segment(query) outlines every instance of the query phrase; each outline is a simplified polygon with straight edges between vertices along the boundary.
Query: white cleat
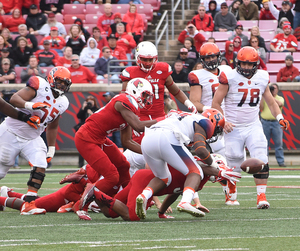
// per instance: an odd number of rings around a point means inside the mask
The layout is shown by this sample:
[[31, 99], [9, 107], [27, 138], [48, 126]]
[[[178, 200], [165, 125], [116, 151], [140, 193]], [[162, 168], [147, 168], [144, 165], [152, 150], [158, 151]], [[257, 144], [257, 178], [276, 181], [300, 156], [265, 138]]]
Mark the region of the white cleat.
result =
[[[8, 186], [2, 186], [0, 189], [0, 196], [3, 197], [9, 197], [8, 194], [9, 191], [12, 191], [12, 189], [7, 187]], [[0, 206], [0, 211], [4, 211], [5, 210], [5, 206]]]
[[229, 200], [225, 202], [225, 205], [229, 205], [233, 206], [240, 205], [240, 203], [236, 200], [233, 201]]
[[181, 212], [185, 212], [190, 214], [196, 217], [204, 217], [205, 215], [205, 213], [192, 206], [191, 203], [185, 202], [180, 202], [177, 206], [177, 210]]
[[145, 195], [141, 194], [137, 196], [136, 201], [136, 214], [140, 219], [144, 219], [146, 218], [146, 214], [147, 200], [144, 196]]

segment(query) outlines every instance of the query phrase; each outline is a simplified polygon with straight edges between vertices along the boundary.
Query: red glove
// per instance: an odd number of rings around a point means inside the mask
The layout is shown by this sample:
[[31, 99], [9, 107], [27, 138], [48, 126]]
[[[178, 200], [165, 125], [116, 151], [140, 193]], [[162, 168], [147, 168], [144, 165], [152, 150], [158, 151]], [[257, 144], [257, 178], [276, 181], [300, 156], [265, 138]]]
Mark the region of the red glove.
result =
[[40, 127], [40, 118], [37, 116], [32, 116], [31, 118], [30, 116], [26, 122], [27, 124], [36, 129], [39, 127]]
[[290, 124], [288, 120], [284, 119], [280, 119], [279, 121], [279, 125], [280, 124], [282, 129], [287, 130], [289, 128]]

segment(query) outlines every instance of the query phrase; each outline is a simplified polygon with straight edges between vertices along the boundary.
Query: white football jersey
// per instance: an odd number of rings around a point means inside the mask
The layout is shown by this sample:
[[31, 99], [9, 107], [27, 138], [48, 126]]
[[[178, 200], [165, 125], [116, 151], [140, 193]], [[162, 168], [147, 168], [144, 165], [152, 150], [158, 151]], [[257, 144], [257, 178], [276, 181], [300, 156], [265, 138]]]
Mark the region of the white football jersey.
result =
[[62, 95], [55, 99], [53, 95], [51, 90], [50, 85], [46, 80], [42, 78], [37, 76], [32, 76], [28, 81], [26, 85], [36, 90], [36, 96], [30, 101], [35, 103], [40, 102], [49, 104], [52, 107], [31, 111], [24, 108], [20, 109], [19, 107], [18, 109], [27, 114], [36, 115], [40, 117], [41, 121], [39, 129], [34, 129], [26, 123], [9, 117], [6, 118], [5, 121], [10, 131], [16, 135], [22, 138], [29, 139], [34, 139], [41, 135], [44, 131], [48, 124], [55, 120], [59, 116], [68, 108], [69, 102], [66, 96]]
[[224, 110], [224, 114], [227, 121], [232, 123], [237, 126], [241, 125], [243, 126], [250, 125], [258, 120], [259, 120], [259, 106], [261, 99], [262, 95], [265, 91], [269, 83], [269, 75], [267, 71], [263, 70], [257, 70], [256, 74], [249, 79], [244, 77], [240, 74], [235, 69], [230, 72], [226, 73], [222, 73], [219, 78], [220, 84], [228, 84], [229, 86], [228, 92], [225, 97]]
[[202, 90], [201, 103], [206, 106], [211, 106], [213, 97], [215, 92], [217, 89], [219, 85], [219, 77], [222, 72], [228, 73], [226, 72], [232, 71], [232, 68], [226, 65], [222, 65], [217, 68], [219, 68], [219, 72], [218, 76], [204, 69], [196, 70], [190, 72], [188, 77], [190, 86], [200, 85], [202, 88]]

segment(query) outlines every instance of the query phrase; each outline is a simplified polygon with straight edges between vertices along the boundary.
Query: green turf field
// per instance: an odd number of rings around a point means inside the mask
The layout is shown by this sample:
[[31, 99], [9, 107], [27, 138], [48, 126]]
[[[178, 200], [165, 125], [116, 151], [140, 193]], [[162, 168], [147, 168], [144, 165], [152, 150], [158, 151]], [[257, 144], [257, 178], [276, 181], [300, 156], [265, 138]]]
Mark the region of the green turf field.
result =
[[[147, 211], [147, 219], [140, 222], [125, 222], [120, 219], [107, 219], [102, 214], [90, 213], [93, 221], [80, 221], [74, 213], [59, 214], [55, 213], [47, 213], [46, 215], [20, 216], [18, 211], [6, 208], [5, 212], [0, 212], [1, 223], [0, 228], [0, 250], [134, 250], [204, 250], [208, 251], [229, 250], [281, 250], [285, 251], [300, 250], [300, 168], [288, 171], [271, 171], [266, 195], [272, 207], [267, 210], [256, 210], [256, 190], [252, 176], [245, 174], [238, 186], [238, 200], [241, 206], [225, 206], [221, 186], [209, 182], [199, 194], [202, 204], [211, 210], [204, 218], [196, 218], [184, 213], [180, 213], [175, 210], [176, 204], [173, 205], [173, 215], [176, 219], [158, 219], [157, 210], [153, 208]], [[25, 185], [30, 174], [9, 174], [1, 181], [0, 185], [11, 187], [18, 192], [26, 192]], [[39, 195], [45, 195], [55, 191], [61, 187], [57, 182], [66, 175], [62, 173], [48, 173]]]

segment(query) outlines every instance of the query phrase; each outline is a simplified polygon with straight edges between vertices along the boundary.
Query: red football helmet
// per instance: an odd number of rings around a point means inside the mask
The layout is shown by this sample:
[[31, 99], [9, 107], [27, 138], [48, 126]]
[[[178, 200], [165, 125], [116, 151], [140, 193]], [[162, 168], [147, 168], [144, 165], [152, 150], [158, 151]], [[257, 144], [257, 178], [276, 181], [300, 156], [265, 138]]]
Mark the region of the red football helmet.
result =
[[[237, 72], [247, 78], [251, 77], [256, 73], [259, 62], [259, 57], [257, 52], [256, 49], [250, 46], [245, 46], [239, 50], [236, 58], [237, 66]], [[246, 63], [250, 63], [254, 66], [250, 69], [246, 69], [241, 67], [241, 62]]]
[[144, 72], [148, 72], [154, 69], [158, 60], [158, 54], [157, 49], [153, 43], [147, 41], [143, 41], [145, 42], [142, 42], [137, 45], [135, 57], [136, 57], [136, 62], [140, 69], [144, 71]]
[[[70, 87], [72, 83], [71, 79], [71, 75], [70, 71], [66, 68], [61, 66], [58, 66], [51, 69], [48, 75], [48, 81], [52, 89], [58, 93], [60, 95], [61, 95], [66, 92], [68, 92]], [[59, 80], [60, 80], [64, 82], [64, 85], [56, 81]]]
[[[209, 70], [213, 70], [217, 68], [220, 65], [221, 57], [220, 51], [218, 47], [215, 43], [208, 42], [204, 44], [201, 47], [199, 52], [200, 54], [201, 64], [202, 62], [203, 66]], [[205, 61], [205, 58], [210, 57], [212, 56], [216, 56], [217, 58], [217, 59], [209, 61]]]
[[215, 128], [214, 131], [213, 136], [217, 136], [222, 134], [223, 133], [223, 129], [225, 125], [225, 119], [223, 115], [218, 110], [213, 108], [208, 108], [210, 109], [206, 109], [202, 114], [202, 115], [210, 120], [213, 124]]

